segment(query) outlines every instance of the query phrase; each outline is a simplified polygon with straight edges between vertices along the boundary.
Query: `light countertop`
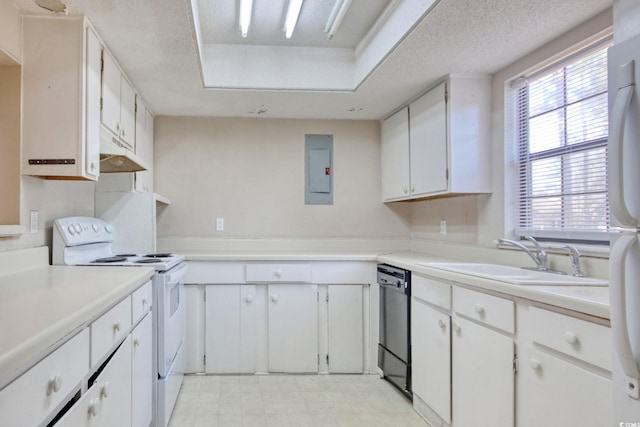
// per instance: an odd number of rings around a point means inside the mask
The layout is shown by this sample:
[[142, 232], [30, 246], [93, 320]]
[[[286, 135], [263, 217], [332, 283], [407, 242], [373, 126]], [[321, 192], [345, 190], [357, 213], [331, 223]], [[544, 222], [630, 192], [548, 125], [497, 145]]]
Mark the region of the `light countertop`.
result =
[[0, 368], [0, 389], [66, 341], [140, 286], [147, 282], [154, 273], [154, 269], [147, 267], [98, 267], [43, 266], [0, 276]]
[[[215, 250], [183, 251], [187, 261], [344, 261], [367, 261], [388, 263], [417, 273], [458, 283], [466, 286], [500, 293], [587, 314], [609, 320], [609, 288], [605, 286], [542, 286], [516, 285], [428, 267], [420, 264], [430, 262], [463, 262], [447, 257], [441, 257], [414, 251], [381, 253], [373, 250], [347, 251], [334, 250], [324, 251], [292, 251], [280, 250], [262, 251], [240, 250], [235, 251]], [[471, 259], [464, 262], [482, 262]]]
[[456, 262], [456, 260], [441, 258], [416, 252], [401, 252], [378, 256], [378, 261], [390, 264], [416, 273], [446, 280], [481, 289], [502, 293], [508, 295], [576, 311], [609, 320], [609, 286], [543, 286], [517, 285], [443, 270], [422, 265], [420, 263], [437, 262]]

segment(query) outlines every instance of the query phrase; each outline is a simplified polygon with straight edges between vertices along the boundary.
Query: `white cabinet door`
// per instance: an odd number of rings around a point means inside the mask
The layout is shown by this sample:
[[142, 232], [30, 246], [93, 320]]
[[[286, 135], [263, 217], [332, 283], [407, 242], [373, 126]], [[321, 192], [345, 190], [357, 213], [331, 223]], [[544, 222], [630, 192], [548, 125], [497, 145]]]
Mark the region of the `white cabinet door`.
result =
[[258, 302], [255, 296], [256, 290], [256, 285], [207, 285], [205, 291], [205, 352], [206, 356], [205, 373], [252, 373], [256, 371], [257, 340], [256, 336], [258, 323], [256, 306]]
[[284, 284], [280, 285], [269, 284], [268, 289], [268, 364], [270, 372], [318, 372], [318, 322], [317, 285]]
[[594, 427], [611, 425], [612, 403], [611, 380], [600, 374], [592, 372], [545, 352], [528, 348], [520, 357], [518, 400], [518, 427], [556, 426], [585, 426]]
[[408, 108], [405, 107], [382, 122], [381, 127], [381, 153], [382, 197], [383, 201], [397, 200], [409, 197], [410, 193], [409, 152], [409, 123]]
[[478, 425], [496, 427], [512, 427], [514, 423], [514, 375], [513, 370], [514, 344], [511, 338], [474, 323], [454, 316], [452, 326], [452, 425], [459, 427], [477, 427]]
[[136, 98], [135, 90], [122, 74], [121, 76], [120, 93], [120, 111], [121, 137], [125, 143], [127, 143], [132, 150], [135, 149], [135, 120]]
[[450, 316], [434, 309], [418, 298], [413, 296], [411, 310], [412, 376], [413, 392], [443, 419], [447, 424], [451, 424], [451, 347]]
[[116, 135], [120, 135], [120, 97], [121, 73], [117, 64], [108, 51], [103, 50], [102, 59], [103, 63], [102, 74], [102, 103], [101, 120], [104, 125]]
[[447, 149], [447, 122], [445, 93], [447, 85], [443, 82], [409, 105], [410, 125], [410, 154], [411, 196], [416, 197], [427, 194], [446, 191], [448, 186], [447, 171], [448, 166]]
[[147, 171], [135, 172], [135, 189], [141, 192], [153, 192], [153, 124], [154, 118], [139, 97], [137, 98], [136, 105], [136, 130], [135, 137], [136, 155], [146, 163]]
[[363, 291], [361, 285], [328, 285], [328, 364], [330, 373], [363, 373]]
[[147, 313], [143, 320], [138, 324], [131, 334], [133, 339], [132, 344], [132, 426], [137, 427], [145, 427], [149, 426], [152, 416], [152, 394], [153, 378], [152, 357], [153, 353], [152, 338], [152, 313]]
[[131, 421], [131, 399], [132, 395], [131, 380], [132, 367], [131, 350], [131, 338], [129, 335], [113, 356], [87, 392], [82, 397], [56, 425], [58, 427], [97, 427], [132, 426]]

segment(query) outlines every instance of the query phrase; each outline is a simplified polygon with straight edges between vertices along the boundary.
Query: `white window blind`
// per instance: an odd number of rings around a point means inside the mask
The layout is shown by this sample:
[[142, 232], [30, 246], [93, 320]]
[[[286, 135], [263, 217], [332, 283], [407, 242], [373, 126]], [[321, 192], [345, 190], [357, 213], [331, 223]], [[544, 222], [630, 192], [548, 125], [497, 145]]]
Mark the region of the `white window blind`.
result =
[[607, 148], [608, 126], [607, 77], [607, 43], [580, 53], [563, 62], [519, 81], [525, 84], [517, 89], [517, 107], [518, 164], [519, 184], [517, 189], [519, 205], [517, 234], [568, 240], [608, 240], [606, 233], [609, 226], [609, 209], [607, 191]]

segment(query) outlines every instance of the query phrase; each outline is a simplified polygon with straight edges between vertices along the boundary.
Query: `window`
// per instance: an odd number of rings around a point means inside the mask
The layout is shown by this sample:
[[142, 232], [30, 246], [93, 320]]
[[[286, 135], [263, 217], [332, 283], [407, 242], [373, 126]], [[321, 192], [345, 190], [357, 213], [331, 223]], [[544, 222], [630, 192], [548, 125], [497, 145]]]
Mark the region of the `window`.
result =
[[567, 240], [604, 241], [609, 239], [606, 233], [609, 226], [609, 209], [607, 191], [607, 149], [608, 127], [607, 76], [607, 49], [611, 42], [579, 53], [559, 64], [554, 65], [523, 79], [518, 79], [516, 111], [518, 147], [518, 225], [516, 235], [533, 235], [541, 238]]

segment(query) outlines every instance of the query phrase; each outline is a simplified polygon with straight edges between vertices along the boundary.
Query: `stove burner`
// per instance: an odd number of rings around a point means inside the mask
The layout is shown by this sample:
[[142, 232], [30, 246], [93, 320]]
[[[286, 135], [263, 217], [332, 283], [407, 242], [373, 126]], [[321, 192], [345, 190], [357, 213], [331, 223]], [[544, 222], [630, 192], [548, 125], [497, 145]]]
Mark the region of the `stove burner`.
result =
[[170, 253], [154, 253], [150, 254], [144, 255], [145, 257], [152, 258], [164, 258], [171, 257], [174, 255]]
[[159, 263], [164, 262], [160, 259], [154, 258], [144, 258], [137, 260], [134, 262], [139, 263], [145, 264], [152, 263]]
[[133, 257], [137, 256], [137, 254], [133, 254], [127, 253], [129, 254], [118, 254], [114, 256], [119, 257], [127, 257], [125, 258]]
[[127, 258], [123, 256], [111, 256], [113, 257], [100, 258], [93, 261], [91, 262], [94, 263], [111, 263], [122, 262], [127, 260]]

